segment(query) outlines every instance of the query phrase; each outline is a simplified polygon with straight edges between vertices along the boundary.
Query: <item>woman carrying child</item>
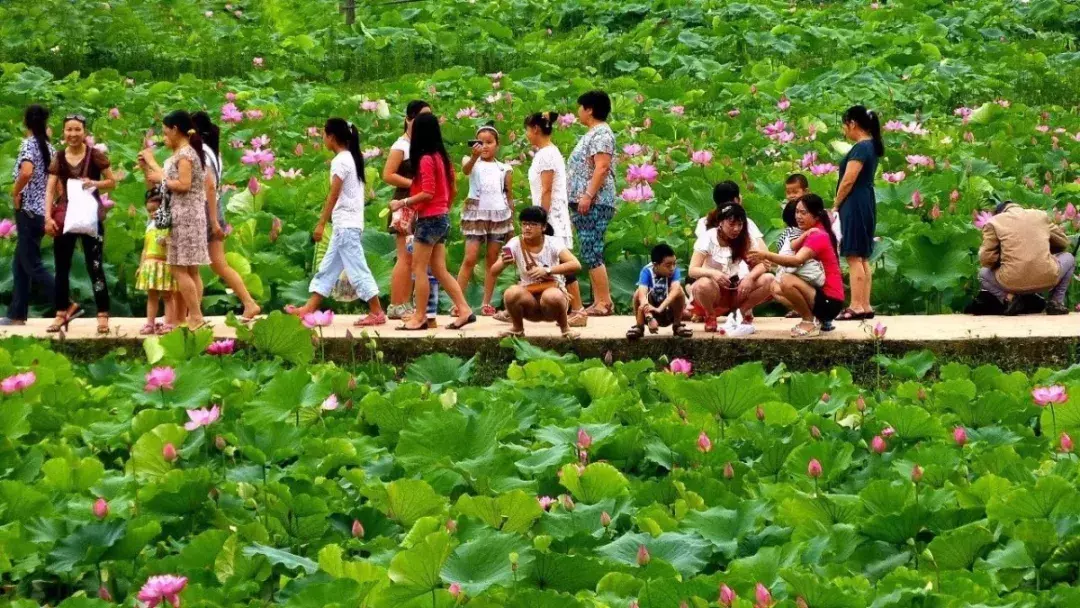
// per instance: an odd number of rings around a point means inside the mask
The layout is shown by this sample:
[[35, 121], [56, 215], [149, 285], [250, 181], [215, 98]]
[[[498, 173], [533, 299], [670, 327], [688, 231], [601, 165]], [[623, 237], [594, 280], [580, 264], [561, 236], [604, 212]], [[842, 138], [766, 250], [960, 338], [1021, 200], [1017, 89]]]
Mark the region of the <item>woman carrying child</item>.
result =
[[570, 330], [568, 323], [569, 298], [565, 286], [565, 276], [578, 272], [582, 265], [565, 246], [562, 239], [551, 238], [553, 230], [548, 223], [548, 214], [542, 207], [532, 206], [521, 211], [520, 217], [522, 236], [512, 238], [503, 249], [501, 258], [489, 270], [489, 280], [494, 282], [507, 265], [515, 264], [519, 275], [519, 284], [508, 288], [502, 298], [511, 318], [512, 329], [503, 333], [500, 337], [524, 337], [524, 320], [535, 322], [555, 322], [564, 337], [572, 339], [578, 336]]
[[[796, 206], [795, 215], [798, 226], [804, 231], [803, 235], [791, 242], [790, 247], [794, 254], [778, 254], [765, 251], [750, 251], [746, 257], [753, 264], [759, 264], [766, 261], [783, 266], [799, 269], [792, 272], [784, 272], [773, 288], [774, 298], [787, 307], [799, 313], [801, 320], [791, 331], [793, 337], [811, 337], [819, 335], [823, 325], [828, 325], [842, 310], [845, 297], [842, 276], [838, 260], [838, 245], [830, 217], [821, 198], [814, 194], [807, 194], [800, 199]], [[804, 268], [807, 263], [816, 261], [821, 264], [824, 275], [821, 287], [814, 285], [805, 278]]]

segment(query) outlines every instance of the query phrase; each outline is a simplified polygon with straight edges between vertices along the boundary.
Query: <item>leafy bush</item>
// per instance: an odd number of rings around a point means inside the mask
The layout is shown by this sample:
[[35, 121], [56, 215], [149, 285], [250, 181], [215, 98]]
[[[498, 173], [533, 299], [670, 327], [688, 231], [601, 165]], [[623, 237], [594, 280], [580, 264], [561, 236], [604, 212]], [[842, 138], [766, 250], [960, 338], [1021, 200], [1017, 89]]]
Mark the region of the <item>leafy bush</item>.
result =
[[722, 584], [740, 596], [732, 605], [748, 608], [759, 584], [781, 606], [961, 605], [1068, 606], [1077, 602], [1078, 464], [1070, 438], [1080, 431], [1080, 369], [1009, 374], [991, 366], [939, 365], [924, 353], [881, 363], [888, 370], [881, 389], [855, 385], [845, 369], [807, 374], [746, 364], [715, 376], [684, 376], [642, 361], [612, 365], [520, 348], [504, 379], [486, 387], [468, 385], [471, 363], [438, 354], [397, 370], [372, 360], [347, 369], [330, 363], [286, 362], [277, 346], [312, 333], [268, 320], [278, 338], [263, 347], [231, 354], [230, 344], [211, 348], [219, 357], [191, 351], [207, 334], [152, 339], [147, 349], [153, 363], [113, 355], [86, 365], [73, 363], [41, 343], [12, 339], [0, 344], [0, 573], [6, 582], [2, 606], [104, 606], [99, 594], [128, 606], [150, 575], [184, 576], [183, 606], [452, 606], [630, 606], [715, 605]]

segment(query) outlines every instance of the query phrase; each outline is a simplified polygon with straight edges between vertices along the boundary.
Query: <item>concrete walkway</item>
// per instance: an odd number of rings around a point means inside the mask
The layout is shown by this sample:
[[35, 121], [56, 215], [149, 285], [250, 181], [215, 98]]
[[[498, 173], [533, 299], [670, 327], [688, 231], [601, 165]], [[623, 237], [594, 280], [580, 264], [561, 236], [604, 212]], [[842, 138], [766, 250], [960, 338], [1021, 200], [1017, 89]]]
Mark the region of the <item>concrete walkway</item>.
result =
[[[1011, 318], [956, 315], [881, 317], [868, 322], [836, 322], [836, 330], [810, 340], [823, 341], [872, 341], [872, 326], [879, 322], [887, 328], [885, 341], [925, 342], [991, 339], [1016, 339], [1080, 337], [1080, 313], [1062, 317], [1035, 315]], [[399, 322], [395, 321], [377, 328], [369, 328], [369, 333], [389, 340], [484, 338], [494, 338], [510, 326], [487, 318], [480, 318], [477, 323], [457, 331], [442, 329], [420, 332], [394, 331]], [[702, 324], [690, 324], [695, 331], [694, 340], [792, 340], [789, 333], [796, 320], [781, 318], [758, 318], [755, 323], [757, 332], [750, 337], [734, 338], [704, 333]], [[631, 317], [590, 318], [589, 326], [578, 330], [583, 340], [602, 340], [623, 339], [632, 321]], [[33, 319], [25, 326], [0, 327], [0, 337], [15, 336], [56, 337], [45, 332], [52, 319]], [[145, 321], [141, 318], [115, 318], [110, 321], [110, 337], [126, 339], [139, 338], [139, 330]], [[90, 317], [72, 321], [66, 340], [97, 340], [95, 319]], [[324, 329], [325, 338], [344, 338], [348, 329], [357, 338], [362, 330], [350, 327], [357, 317], [349, 315], [336, 316], [334, 326]], [[558, 338], [559, 333], [553, 324], [526, 324], [527, 337]], [[234, 331], [225, 325], [224, 317], [212, 317], [211, 321], [216, 337], [234, 337]], [[670, 327], [653, 336], [647, 334], [645, 340], [672, 340]], [[440, 328], [452, 321], [450, 317], [439, 317]]]

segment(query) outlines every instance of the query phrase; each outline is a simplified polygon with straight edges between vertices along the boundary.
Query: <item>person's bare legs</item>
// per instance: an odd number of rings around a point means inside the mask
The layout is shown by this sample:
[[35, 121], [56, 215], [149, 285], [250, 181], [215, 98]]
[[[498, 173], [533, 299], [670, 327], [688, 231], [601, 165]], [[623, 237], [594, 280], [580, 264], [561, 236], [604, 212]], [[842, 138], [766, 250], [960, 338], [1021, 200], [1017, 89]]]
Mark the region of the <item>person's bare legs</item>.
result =
[[762, 275], [755, 280], [754, 286], [738, 305], [745, 318], [748, 315], [752, 314], [753, 308], [768, 301], [772, 295], [772, 285], [776, 278], [771, 274], [766, 273]]
[[593, 306], [602, 309], [613, 309], [614, 305], [610, 291], [610, 286], [605, 264], [589, 270], [591, 284], [593, 295]]
[[503, 244], [496, 242], [488, 242], [486, 253], [486, 266], [484, 276], [484, 290], [482, 302], [482, 307], [490, 307], [497, 278], [491, 275], [490, 270], [498, 260], [500, 258]]
[[524, 335], [524, 320], [528, 317], [536, 317], [539, 311], [539, 304], [534, 296], [525, 289], [519, 285], [514, 285], [504, 292], [503, 297], [504, 305], [511, 318], [511, 333]]
[[720, 288], [714, 279], [707, 277], [703, 277], [698, 279], [692, 284], [691, 289], [695, 301], [705, 312], [705, 321], [716, 320], [715, 311], [717, 301], [720, 297]]
[[308, 299], [303, 306], [291, 309], [289, 312], [296, 316], [302, 317], [305, 315], [318, 311], [320, 306], [324, 299], [322, 295], [318, 293], [311, 293]]
[[865, 258], [850, 256], [847, 259], [849, 270], [851, 289], [851, 310], [857, 313], [863, 313], [868, 312], [868, 308], [864, 308], [868, 299], [864, 294], [868, 286], [869, 277], [867, 275], [867, 267], [865, 263]]
[[568, 299], [564, 293], [558, 288], [547, 288], [540, 297], [539, 304], [540, 308], [539, 312], [544, 321], [554, 321], [559, 328], [561, 333], [565, 334], [569, 332], [567, 309], [568, 307]]
[[814, 318], [812, 310], [813, 301], [816, 296], [814, 289], [803, 281], [791, 275], [785, 275], [777, 284], [782, 295], [776, 299], [781, 300], [799, 315], [804, 322], [813, 322]]
[[[427, 279], [429, 266], [432, 257], [433, 247], [414, 240], [414, 250], [411, 257], [413, 266], [412, 273], [419, 279], [413, 282], [413, 298], [417, 305], [412, 317], [402, 317], [406, 327], [412, 329], [426, 327], [427, 323], [426, 314], [426, 307], [430, 291], [430, 287]], [[457, 285], [451, 276], [451, 281], [456, 287]]]
[[147, 325], [153, 327], [156, 323], [159, 307], [159, 300], [163, 294], [162, 292], [155, 290], [148, 290], [147, 313]]
[[210, 241], [208, 245], [211, 261], [211, 268], [214, 273], [221, 278], [228, 288], [232, 290], [240, 300], [243, 306], [242, 317], [248, 320], [262, 312], [260, 306], [254, 301], [239, 274], [227, 262], [225, 247], [223, 241]]
[[476, 239], [466, 238], [465, 245], [464, 258], [456, 278], [458, 285], [463, 293], [466, 291], [476, 265], [479, 259], [479, 254], [482, 242]]
[[570, 297], [571, 309], [574, 313], [579, 313], [583, 311], [584, 307], [580, 287], [580, 281], [575, 281], [566, 287]]
[[196, 278], [198, 271], [198, 266], [172, 266], [172, 273], [178, 284], [180, 297], [182, 298], [187, 313], [186, 318], [189, 327], [195, 327], [200, 325], [204, 322], [198, 294], [199, 283]]
[[[473, 312], [464, 297], [463, 292], [453, 275], [447, 270], [445, 257], [446, 251], [445, 245], [440, 243], [433, 247], [429, 255], [429, 262], [432, 273], [449, 296], [457, 309], [456, 324], [466, 323]], [[424, 299], [417, 299], [416, 302], [426, 302], [426, 293]], [[425, 281], [417, 281], [418, 284]], [[425, 291], [428, 289], [425, 284]], [[429, 247], [424, 245], [420, 247]]]
[[390, 306], [396, 306], [407, 305], [412, 291], [412, 280], [413, 264], [412, 255], [407, 248], [407, 235], [395, 234], [396, 251], [397, 255], [391, 276], [390, 297]]
[[871, 303], [871, 299], [873, 275], [873, 269], [868, 259], [864, 258], [862, 262], [864, 271], [865, 283], [863, 294], [863, 298], [861, 303], [865, 312], [871, 312], [873, 309]]

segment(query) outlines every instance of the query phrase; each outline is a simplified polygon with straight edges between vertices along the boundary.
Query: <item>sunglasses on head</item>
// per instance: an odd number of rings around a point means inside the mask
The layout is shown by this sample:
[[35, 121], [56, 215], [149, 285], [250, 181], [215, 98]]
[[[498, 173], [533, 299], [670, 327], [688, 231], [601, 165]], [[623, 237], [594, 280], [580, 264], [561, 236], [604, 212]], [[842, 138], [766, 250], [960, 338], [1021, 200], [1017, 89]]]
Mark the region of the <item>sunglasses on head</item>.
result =
[[86, 117], [80, 114], [70, 114], [65, 117], [64, 122], [69, 122], [67, 121], [75, 120], [85, 125], [86, 123]]

